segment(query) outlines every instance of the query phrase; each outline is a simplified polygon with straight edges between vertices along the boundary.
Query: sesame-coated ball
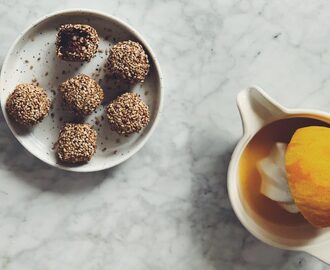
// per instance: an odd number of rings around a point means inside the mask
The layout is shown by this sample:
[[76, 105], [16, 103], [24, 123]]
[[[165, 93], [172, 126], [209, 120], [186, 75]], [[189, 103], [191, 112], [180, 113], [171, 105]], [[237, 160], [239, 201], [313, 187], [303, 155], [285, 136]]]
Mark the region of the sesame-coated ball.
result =
[[96, 149], [96, 144], [97, 134], [90, 124], [74, 124], [66, 123], [60, 132], [59, 137], [56, 144], [57, 154], [60, 161], [67, 163], [77, 163], [86, 162], [90, 160], [95, 153]]
[[112, 130], [122, 135], [128, 135], [133, 133], [138, 132], [148, 124], [150, 120], [149, 108], [143, 101], [136, 93], [125, 93], [116, 99], [107, 106], [106, 111], [111, 130]]
[[67, 24], [60, 26], [56, 39], [56, 52], [57, 56], [63, 60], [68, 61], [73, 61], [77, 62], [90, 61], [92, 57], [96, 54], [98, 48], [99, 38], [97, 33], [95, 29], [89, 25], [75, 24]]
[[84, 74], [80, 74], [64, 82], [59, 86], [59, 90], [62, 94], [64, 102], [72, 111], [78, 115], [85, 116], [91, 114], [101, 103], [104, 97], [104, 93], [102, 89], [97, 82], [88, 76]]
[[148, 56], [139, 42], [134, 42], [129, 40], [129, 41], [120, 42], [114, 45], [110, 50], [107, 64], [109, 69], [110, 74], [121, 79], [131, 83], [143, 82], [149, 71], [150, 66], [149, 63]]
[[31, 126], [43, 120], [48, 113], [50, 109], [50, 101], [44, 89], [40, 87], [33, 84], [18, 84], [15, 89], [10, 95], [7, 100], [6, 105], [6, 109], [9, 115], [17, 122], [23, 125], [27, 126]]

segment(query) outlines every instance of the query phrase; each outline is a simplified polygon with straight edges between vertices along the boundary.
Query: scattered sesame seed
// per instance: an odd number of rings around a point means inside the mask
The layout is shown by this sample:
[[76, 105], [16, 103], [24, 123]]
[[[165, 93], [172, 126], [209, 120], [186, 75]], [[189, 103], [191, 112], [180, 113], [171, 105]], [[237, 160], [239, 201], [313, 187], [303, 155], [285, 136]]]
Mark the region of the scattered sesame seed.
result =
[[98, 125], [100, 124], [100, 121], [98, 117], [95, 117], [95, 124]]

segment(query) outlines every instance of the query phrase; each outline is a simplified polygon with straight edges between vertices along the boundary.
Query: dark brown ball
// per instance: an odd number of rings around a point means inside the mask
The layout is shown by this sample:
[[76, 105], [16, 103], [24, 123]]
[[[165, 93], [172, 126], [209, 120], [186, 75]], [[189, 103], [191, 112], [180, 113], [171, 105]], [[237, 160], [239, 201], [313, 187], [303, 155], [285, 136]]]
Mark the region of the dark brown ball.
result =
[[66, 123], [60, 132], [59, 137], [56, 144], [57, 154], [60, 161], [67, 163], [77, 163], [86, 162], [90, 160], [95, 153], [96, 149], [97, 132], [88, 124], [74, 124]]
[[72, 111], [78, 115], [85, 116], [91, 114], [101, 103], [104, 97], [104, 93], [102, 89], [97, 82], [88, 76], [84, 74], [80, 74], [64, 82], [59, 86], [59, 90], [62, 94], [64, 101]]
[[17, 122], [23, 125], [27, 126], [31, 126], [43, 120], [48, 113], [50, 109], [50, 101], [44, 89], [40, 87], [33, 84], [18, 84], [15, 89], [10, 95], [7, 100], [6, 105], [6, 109], [9, 115]]
[[122, 135], [128, 135], [133, 133], [138, 132], [148, 124], [150, 120], [149, 108], [143, 101], [136, 93], [125, 93], [116, 99], [108, 105], [106, 109], [107, 115], [111, 130], [112, 130]]
[[110, 49], [109, 53], [108, 62], [108, 66], [110, 74], [123, 80], [131, 83], [143, 82], [149, 71], [150, 66], [149, 63], [148, 56], [141, 45], [137, 42], [129, 41], [118, 42]]
[[56, 45], [56, 52], [57, 56], [63, 60], [68, 61], [73, 61], [77, 62], [90, 61], [92, 57], [96, 54], [98, 48], [99, 38], [97, 33], [95, 29], [89, 25], [75, 24], [65, 24], [60, 27], [57, 34]]

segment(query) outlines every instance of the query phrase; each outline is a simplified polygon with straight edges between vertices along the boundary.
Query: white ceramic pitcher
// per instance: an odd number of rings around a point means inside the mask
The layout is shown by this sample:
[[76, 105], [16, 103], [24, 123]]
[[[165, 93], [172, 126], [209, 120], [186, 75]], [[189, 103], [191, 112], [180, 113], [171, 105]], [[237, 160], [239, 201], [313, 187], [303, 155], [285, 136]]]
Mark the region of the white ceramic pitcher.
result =
[[240, 159], [245, 148], [257, 132], [268, 124], [278, 120], [296, 117], [310, 118], [320, 120], [326, 123], [330, 124], [330, 114], [324, 112], [313, 110], [291, 109], [285, 108], [266, 95], [264, 91], [257, 87], [251, 87], [240, 92], [237, 98], [237, 103], [240, 113], [243, 125], [243, 136], [237, 145], [232, 156], [228, 171], [228, 187], [229, 197], [233, 208], [237, 216], [241, 222], [255, 237], [268, 244], [275, 247], [291, 250], [304, 251], [309, 253], [329, 264], [330, 264], [330, 229], [316, 229], [307, 223], [302, 225], [292, 226], [270, 224], [260, 221], [260, 219], [244, 200], [240, 193], [239, 164]]

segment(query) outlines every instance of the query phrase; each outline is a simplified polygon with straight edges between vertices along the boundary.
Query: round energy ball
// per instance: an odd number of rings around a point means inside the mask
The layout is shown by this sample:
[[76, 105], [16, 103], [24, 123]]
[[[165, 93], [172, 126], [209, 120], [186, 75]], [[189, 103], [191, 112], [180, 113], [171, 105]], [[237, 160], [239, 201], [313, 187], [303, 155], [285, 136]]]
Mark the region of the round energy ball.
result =
[[62, 94], [63, 99], [65, 103], [72, 111], [78, 115], [83, 116], [90, 115], [101, 103], [104, 97], [104, 93], [102, 89], [97, 82], [88, 76], [84, 74], [80, 74], [64, 82], [59, 86], [59, 90]]
[[90, 124], [72, 124], [68, 123], [63, 126], [60, 132], [59, 137], [55, 145], [57, 151], [57, 155], [60, 161], [67, 163], [77, 163], [86, 162], [90, 160], [95, 153], [96, 149], [96, 144], [97, 134]]
[[116, 99], [107, 106], [106, 111], [111, 130], [112, 130], [122, 135], [128, 135], [133, 133], [138, 132], [148, 124], [150, 120], [150, 115], [149, 108], [143, 101], [136, 93], [125, 93]]
[[63, 60], [68, 61], [73, 61], [77, 62], [90, 61], [92, 57], [96, 54], [98, 48], [99, 38], [97, 33], [95, 29], [89, 25], [75, 24], [67, 24], [60, 26], [56, 39], [56, 52], [57, 56]]
[[150, 66], [148, 56], [141, 45], [137, 42], [130, 41], [117, 42], [110, 50], [107, 64], [110, 74], [121, 79], [133, 84], [139, 82], [143, 82], [149, 71]]
[[44, 89], [40, 87], [33, 84], [20, 84], [16, 86], [15, 90], [11, 93], [6, 102], [6, 109], [9, 115], [17, 122], [23, 125], [27, 126], [31, 126], [43, 120], [48, 113], [50, 109], [50, 101]]

